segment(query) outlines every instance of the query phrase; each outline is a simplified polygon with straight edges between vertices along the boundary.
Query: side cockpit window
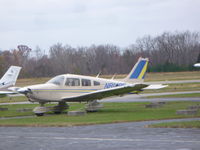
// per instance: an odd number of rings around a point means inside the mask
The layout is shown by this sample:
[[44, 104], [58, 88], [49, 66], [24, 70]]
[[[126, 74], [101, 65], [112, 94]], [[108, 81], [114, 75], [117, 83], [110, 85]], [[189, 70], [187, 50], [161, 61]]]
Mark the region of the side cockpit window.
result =
[[82, 82], [82, 86], [91, 86], [91, 80], [86, 79], [82, 79], [81, 82]]
[[64, 76], [58, 76], [56, 77], [55, 77], [48, 81], [47, 83], [51, 83], [57, 85], [63, 85], [64, 80]]
[[100, 84], [100, 82], [94, 81], [94, 86], [99, 86]]
[[76, 78], [67, 78], [66, 81], [65, 85], [68, 86], [80, 86], [80, 79]]

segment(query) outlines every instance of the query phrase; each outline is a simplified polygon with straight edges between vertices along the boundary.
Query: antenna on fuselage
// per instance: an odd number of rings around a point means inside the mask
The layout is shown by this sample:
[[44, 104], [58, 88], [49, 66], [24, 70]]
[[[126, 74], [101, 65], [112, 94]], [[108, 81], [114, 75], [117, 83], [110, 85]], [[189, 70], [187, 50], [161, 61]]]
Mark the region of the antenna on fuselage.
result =
[[96, 78], [98, 78], [101, 73], [101, 71], [97, 74]]
[[111, 80], [113, 80], [115, 78], [116, 74], [116, 73], [112, 76]]

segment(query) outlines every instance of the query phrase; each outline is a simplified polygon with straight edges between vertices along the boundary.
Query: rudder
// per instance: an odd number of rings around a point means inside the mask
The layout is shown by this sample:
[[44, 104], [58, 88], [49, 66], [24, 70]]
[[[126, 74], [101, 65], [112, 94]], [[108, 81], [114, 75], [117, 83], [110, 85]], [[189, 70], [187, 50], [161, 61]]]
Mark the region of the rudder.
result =
[[136, 82], [143, 82], [144, 80], [147, 69], [148, 64], [149, 60], [148, 58], [142, 58], [140, 57], [137, 62], [134, 66], [131, 71], [126, 78], [123, 79], [124, 82], [131, 82], [129, 83]]
[[17, 78], [21, 69], [21, 67], [15, 66], [11, 66], [3, 76], [0, 80], [0, 88], [3, 88], [15, 85]]

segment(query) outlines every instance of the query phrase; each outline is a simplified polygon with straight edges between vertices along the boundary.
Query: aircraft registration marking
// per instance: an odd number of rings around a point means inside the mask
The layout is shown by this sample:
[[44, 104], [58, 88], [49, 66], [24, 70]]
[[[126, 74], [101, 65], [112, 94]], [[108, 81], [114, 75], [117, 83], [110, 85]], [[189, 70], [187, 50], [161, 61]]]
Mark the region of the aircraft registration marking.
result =
[[127, 84], [125, 83], [106, 83], [104, 87], [104, 89], [109, 88], [117, 87], [118, 86], [123, 86]]

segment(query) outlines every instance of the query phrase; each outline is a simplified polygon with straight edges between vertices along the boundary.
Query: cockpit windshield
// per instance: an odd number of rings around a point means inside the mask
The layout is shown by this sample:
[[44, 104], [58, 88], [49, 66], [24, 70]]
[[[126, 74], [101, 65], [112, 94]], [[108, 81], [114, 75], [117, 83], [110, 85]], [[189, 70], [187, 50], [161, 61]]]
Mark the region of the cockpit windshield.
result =
[[57, 85], [63, 85], [64, 80], [64, 76], [57, 76], [53, 78], [48, 81], [47, 83], [51, 83]]

